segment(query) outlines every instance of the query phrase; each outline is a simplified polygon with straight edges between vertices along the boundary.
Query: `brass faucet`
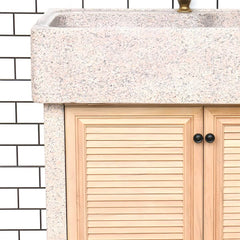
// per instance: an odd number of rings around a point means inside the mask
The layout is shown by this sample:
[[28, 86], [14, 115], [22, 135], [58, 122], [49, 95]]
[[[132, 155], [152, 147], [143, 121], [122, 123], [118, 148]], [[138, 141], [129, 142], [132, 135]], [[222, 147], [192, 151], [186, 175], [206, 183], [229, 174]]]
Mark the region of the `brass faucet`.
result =
[[178, 12], [185, 13], [191, 12], [192, 10], [191, 11], [190, 6], [191, 0], [178, 0], [180, 6], [178, 10]]

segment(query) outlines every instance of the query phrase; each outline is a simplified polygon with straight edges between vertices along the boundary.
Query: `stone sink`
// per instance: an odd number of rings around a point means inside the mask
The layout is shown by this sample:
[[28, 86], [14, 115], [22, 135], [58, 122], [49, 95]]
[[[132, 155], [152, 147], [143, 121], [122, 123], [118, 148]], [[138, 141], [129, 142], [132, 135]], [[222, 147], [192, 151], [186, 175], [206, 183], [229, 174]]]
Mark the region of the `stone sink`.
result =
[[195, 10], [191, 13], [179, 13], [173, 10], [53, 10], [44, 15], [32, 29], [32, 71], [33, 97], [35, 102], [54, 103], [143, 103], [170, 104], [174, 103], [189, 104], [214, 104], [239, 103], [240, 79], [240, 11], [234, 10]]

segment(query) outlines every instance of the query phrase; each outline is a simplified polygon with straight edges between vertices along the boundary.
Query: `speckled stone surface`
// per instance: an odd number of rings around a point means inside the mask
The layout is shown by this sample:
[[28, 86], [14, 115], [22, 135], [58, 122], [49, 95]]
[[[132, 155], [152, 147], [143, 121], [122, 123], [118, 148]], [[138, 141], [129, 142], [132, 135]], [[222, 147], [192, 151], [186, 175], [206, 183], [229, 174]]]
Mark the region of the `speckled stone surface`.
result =
[[55, 10], [43, 17], [32, 30], [32, 76], [33, 96], [34, 102], [53, 103], [157, 103], [170, 104], [175, 103], [226, 104], [236, 104], [240, 102], [240, 10], [196, 10], [189, 14], [180, 14], [173, 10], [74, 10]]
[[48, 240], [66, 240], [66, 206], [65, 175], [65, 154], [64, 131], [64, 105], [55, 105], [45, 104], [44, 108], [45, 122], [45, 148], [46, 170], [46, 183], [47, 205], [47, 230]]
[[208, 104], [240, 104], [240, 11], [234, 10], [200, 10], [187, 14], [180, 14], [173, 10], [53, 10], [41, 18], [32, 30], [32, 80], [33, 98], [35, 102], [45, 103], [45, 148], [46, 168], [48, 240], [67, 240], [66, 213], [65, 158], [64, 127], [64, 103], [136, 103], [185, 104], [189, 103]]

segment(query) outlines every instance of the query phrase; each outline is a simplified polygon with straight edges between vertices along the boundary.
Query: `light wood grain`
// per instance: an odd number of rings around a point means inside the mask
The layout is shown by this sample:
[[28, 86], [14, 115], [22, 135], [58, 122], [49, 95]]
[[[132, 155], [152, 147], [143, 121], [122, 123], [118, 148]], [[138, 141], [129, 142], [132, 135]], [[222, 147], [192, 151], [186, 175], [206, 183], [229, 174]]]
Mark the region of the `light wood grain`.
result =
[[68, 240], [116, 240], [120, 239], [143, 240], [160, 239], [167, 240], [202, 240], [203, 184], [203, 144], [197, 144], [193, 142], [193, 134], [203, 132], [203, 113], [201, 107], [161, 107], [157, 106], [145, 107], [138, 106], [132, 107], [115, 107], [103, 106], [99, 107], [73, 106], [66, 106], [66, 132], [67, 172]]
[[[173, 187], [182, 187], [183, 185], [182, 181], [178, 180], [180, 181], [135, 181], [127, 182], [129, 181], [124, 182], [120, 181], [119, 182], [115, 182], [111, 181], [107, 182], [100, 181], [96, 182], [90, 182], [89, 180], [87, 187], [90, 188], [97, 188], [95, 187], [102, 188], [113, 188], [111, 187], [118, 188], [126, 187], [131, 188], [140, 188], [145, 187], [143, 188], [160, 187], [164, 188]], [[238, 183], [240, 187], [240, 182], [235, 183], [238, 187]]]
[[134, 239], [147, 240], [156, 240], [160, 239], [164, 240], [168, 239], [169, 240], [183, 239], [183, 234], [177, 234], [168, 233], [164, 234], [89, 234], [88, 239], [91, 240], [113, 240], [111, 239], [118, 240], [126, 240], [124, 239], [130, 240]]
[[173, 201], [165, 200], [167, 201], [162, 200], [158, 201], [152, 201], [148, 200], [144, 201], [140, 201], [136, 200], [137, 201], [125, 201], [123, 205], [123, 201], [110, 201], [106, 202], [98, 201], [89, 202], [87, 203], [87, 207], [91, 207], [96, 208], [96, 207], [101, 208], [112, 208], [116, 207], [127, 208], [131, 207], [142, 208], [147, 208], [152, 207], [154, 206], [155, 208], [162, 207], [167, 207], [165, 208], [172, 207], [176, 207], [183, 208], [183, 201]]
[[175, 227], [168, 226], [164, 226], [166, 227], [140, 227], [136, 228], [132, 227], [119, 228], [121, 227], [115, 228], [117, 227], [107, 228], [89, 228], [89, 233], [96, 233], [94, 234], [101, 233], [119, 233], [126, 232], [130, 234], [133, 233], [139, 233], [137, 234], [144, 233], [181, 233], [183, 232], [183, 228], [174, 226]]
[[133, 155], [135, 154], [127, 155], [128, 154], [120, 155], [107, 155], [101, 154], [103, 155], [88, 155], [87, 157], [87, 161], [162, 161], [160, 160], [167, 161], [173, 161], [182, 160], [183, 162], [183, 155], [181, 154], [160, 154], [162, 155], [154, 154], [146, 154], [148, 155], [143, 154], [139, 155], [141, 154]]
[[108, 228], [117, 227], [136, 227], [140, 228], [145, 227], [160, 227], [158, 228], [165, 227], [179, 227], [179, 226], [183, 227], [184, 223], [183, 224], [183, 220], [169, 220], [151, 221], [138, 220], [136, 221], [131, 221], [125, 220], [127, 221], [89, 221], [88, 224], [89, 227], [110, 227]]
[[230, 107], [228, 108], [220, 107], [218, 108], [205, 108], [205, 119], [204, 123], [205, 129], [205, 134], [210, 133], [215, 134], [216, 138], [215, 143], [205, 143], [204, 149], [205, 151], [204, 157], [205, 165], [205, 185], [204, 191], [205, 201], [205, 208], [204, 221], [205, 231], [204, 240], [221, 240], [240, 239], [240, 164], [240, 108], [236, 107]]

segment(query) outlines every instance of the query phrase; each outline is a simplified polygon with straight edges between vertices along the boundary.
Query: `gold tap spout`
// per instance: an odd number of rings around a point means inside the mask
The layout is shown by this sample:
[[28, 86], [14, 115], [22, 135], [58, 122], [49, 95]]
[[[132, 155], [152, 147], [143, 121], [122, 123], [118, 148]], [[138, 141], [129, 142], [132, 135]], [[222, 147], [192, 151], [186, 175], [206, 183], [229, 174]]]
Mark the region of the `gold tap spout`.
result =
[[180, 6], [178, 10], [178, 12], [185, 13], [191, 12], [192, 10], [191, 11], [190, 6], [191, 0], [178, 0]]

